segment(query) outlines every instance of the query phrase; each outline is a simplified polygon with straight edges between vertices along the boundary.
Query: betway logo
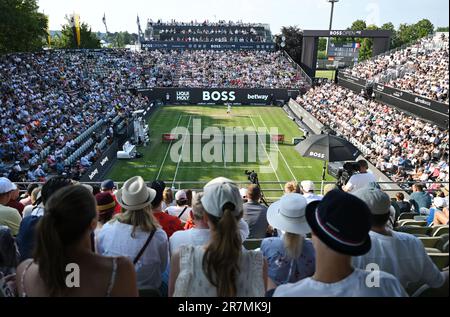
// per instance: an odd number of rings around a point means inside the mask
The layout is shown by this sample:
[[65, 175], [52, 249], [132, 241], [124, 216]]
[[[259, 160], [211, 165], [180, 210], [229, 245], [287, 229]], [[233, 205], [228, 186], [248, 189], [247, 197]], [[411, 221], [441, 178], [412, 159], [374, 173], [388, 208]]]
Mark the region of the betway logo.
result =
[[425, 100], [417, 97], [415, 99], [416, 104], [417, 103], [419, 103], [424, 105], [431, 106], [431, 102]]
[[89, 175], [89, 179], [92, 180], [97, 173], [98, 175], [98, 169], [96, 169], [90, 174]]
[[315, 157], [318, 158], [325, 158], [325, 154], [316, 152], [310, 151], [309, 156]]
[[269, 96], [267, 95], [260, 95], [256, 94], [252, 95], [248, 94], [247, 98], [250, 100], [262, 100], [266, 101], [267, 100]]
[[100, 162], [101, 166], [104, 166], [109, 160], [108, 156], [107, 156]]

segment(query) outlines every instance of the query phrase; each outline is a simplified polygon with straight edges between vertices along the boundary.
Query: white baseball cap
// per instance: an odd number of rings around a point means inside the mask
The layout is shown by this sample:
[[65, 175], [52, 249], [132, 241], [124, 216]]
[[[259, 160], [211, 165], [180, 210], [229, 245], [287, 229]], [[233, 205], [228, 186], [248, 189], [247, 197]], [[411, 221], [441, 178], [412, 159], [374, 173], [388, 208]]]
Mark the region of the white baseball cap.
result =
[[306, 181], [302, 181], [300, 184], [302, 188], [305, 192], [309, 192], [315, 190], [315, 187], [313, 182], [309, 180], [304, 180]]
[[17, 189], [17, 186], [13, 183], [7, 178], [5, 177], [1, 177], [0, 180], [0, 194], [4, 194], [12, 191]]
[[445, 207], [445, 199], [441, 197], [435, 197], [433, 201], [434, 205], [439, 208], [441, 208]]
[[386, 193], [376, 188], [366, 187], [351, 193], [352, 194], [360, 199], [366, 203], [370, 210], [373, 215], [384, 215], [390, 213], [391, 202], [389, 197]]
[[207, 213], [220, 218], [223, 216], [224, 210], [223, 208], [225, 204], [232, 203], [235, 207], [231, 214], [238, 216], [242, 212], [243, 208], [243, 203], [242, 198], [240, 194], [239, 189], [231, 180], [220, 178], [219, 180], [215, 179], [209, 183], [204, 188], [204, 194], [201, 200], [203, 206], [207, 212]]
[[175, 196], [175, 200], [187, 200], [187, 196], [185, 191], [184, 190], [180, 190], [176, 192]]

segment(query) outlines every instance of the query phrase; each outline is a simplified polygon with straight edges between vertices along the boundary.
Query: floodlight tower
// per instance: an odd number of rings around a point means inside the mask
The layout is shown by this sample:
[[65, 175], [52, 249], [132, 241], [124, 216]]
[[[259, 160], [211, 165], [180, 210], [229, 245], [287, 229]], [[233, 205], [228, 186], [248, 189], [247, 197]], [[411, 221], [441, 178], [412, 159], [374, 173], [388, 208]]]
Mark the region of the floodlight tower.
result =
[[[334, 4], [340, 1], [338, 0], [326, 0], [331, 3], [331, 11], [330, 18], [329, 31], [333, 30], [332, 29], [332, 25], [334, 9]], [[328, 49], [330, 38], [329, 36], [327, 39], [327, 45], [326, 50], [328, 56]]]

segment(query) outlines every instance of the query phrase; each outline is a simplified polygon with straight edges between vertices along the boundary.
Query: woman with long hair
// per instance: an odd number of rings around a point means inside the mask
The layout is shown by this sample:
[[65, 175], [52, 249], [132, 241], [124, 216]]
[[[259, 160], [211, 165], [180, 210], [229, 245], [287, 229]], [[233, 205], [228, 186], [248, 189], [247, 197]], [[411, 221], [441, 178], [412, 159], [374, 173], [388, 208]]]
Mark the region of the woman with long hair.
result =
[[210, 242], [204, 246], [182, 246], [179, 252], [175, 253], [171, 260], [171, 265], [169, 287], [169, 296], [179, 296], [184, 297], [201, 296], [237, 297], [235, 296], [252, 297], [264, 296], [266, 288], [267, 274], [267, 266], [260, 251], [248, 251], [243, 248], [239, 230], [238, 223], [243, 214], [242, 200], [240, 196], [239, 189], [232, 181], [222, 178], [218, 178], [207, 184], [204, 188], [204, 193], [201, 202], [206, 212], [204, 216], [211, 232]]
[[91, 234], [97, 225], [97, 214], [95, 200], [89, 190], [82, 186], [67, 186], [55, 192], [45, 204], [45, 211], [36, 228], [37, 240], [32, 259], [27, 260], [20, 264], [17, 270], [17, 279], [19, 295], [24, 296], [127, 296], [137, 296], [137, 290], [135, 284], [135, 274], [132, 264], [127, 259], [119, 257], [115, 258], [101, 256], [92, 252], [91, 247]]
[[307, 204], [307, 200], [301, 195], [296, 193], [284, 194], [281, 199], [270, 206], [267, 212], [267, 219], [270, 225], [278, 230], [282, 233], [280, 237], [265, 238], [261, 244], [261, 250], [265, 258], [268, 262], [268, 267], [270, 282], [270, 288], [283, 284], [296, 282], [314, 274], [315, 264], [315, 253], [311, 241], [305, 239], [305, 235], [311, 231], [306, 221], [305, 212]]
[[142, 177], [137, 176], [131, 178], [124, 183], [122, 188], [116, 193], [117, 201], [123, 207], [123, 212], [104, 225], [98, 234], [97, 245], [97, 249], [100, 254], [114, 256], [124, 256], [128, 258], [133, 262], [137, 277], [137, 285], [139, 289], [159, 289], [162, 285], [162, 275], [165, 270], [168, 263], [168, 239], [166, 233], [161, 228], [152, 213], [151, 203], [156, 196], [156, 192], [154, 189], [147, 187]]

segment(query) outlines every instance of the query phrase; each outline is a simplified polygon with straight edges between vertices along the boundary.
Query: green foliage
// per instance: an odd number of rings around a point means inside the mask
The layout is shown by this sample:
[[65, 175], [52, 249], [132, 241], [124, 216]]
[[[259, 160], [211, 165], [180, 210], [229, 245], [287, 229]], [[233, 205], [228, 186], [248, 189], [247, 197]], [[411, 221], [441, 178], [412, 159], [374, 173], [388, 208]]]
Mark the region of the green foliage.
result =
[[423, 19], [419, 21], [414, 25], [416, 36], [416, 40], [426, 36], [434, 32], [434, 25], [427, 19]]
[[320, 38], [319, 40], [318, 47], [318, 51], [326, 51], [326, 49], [327, 39], [325, 38]]
[[436, 32], [449, 32], [449, 28], [448, 26], [446, 27], [438, 27], [436, 30]]
[[0, 0], [0, 54], [14, 52], [34, 51], [42, 48], [46, 40], [47, 30], [47, 17], [43, 14], [38, 12], [38, 6], [35, 0]]
[[[64, 49], [74, 49], [78, 48], [75, 42], [74, 37], [73, 29], [69, 22], [69, 18], [66, 16], [67, 23], [62, 26], [61, 35], [53, 37], [52, 42], [52, 47]], [[96, 34], [92, 32], [90, 26], [85, 23], [81, 23], [80, 30], [80, 49], [93, 49], [101, 47], [99, 39]]]
[[127, 45], [134, 44], [137, 40], [137, 34], [130, 34], [130, 33], [126, 31], [127, 32], [122, 32], [108, 33], [105, 40], [109, 43], [111, 47], [118, 48], [123, 48]]
[[302, 48], [303, 36], [302, 31], [296, 26], [291, 26], [287, 27], [282, 27], [280, 35], [275, 35], [275, 41], [279, 46], [282, 41], [282, 36], [286, 37], [285, 43], [286, 45], [284, 49], [292, 58], [296, 63], [301, 63], [301, 58]]
[[325, 59], [329, 58], [327, 56], [327, 54], [325, 50], [323, 51], [318, 51], [318, 53], [317, 57], [320, 61], [320, 59]]

